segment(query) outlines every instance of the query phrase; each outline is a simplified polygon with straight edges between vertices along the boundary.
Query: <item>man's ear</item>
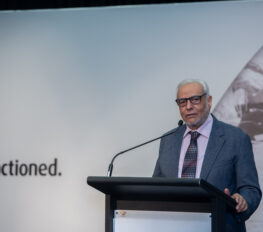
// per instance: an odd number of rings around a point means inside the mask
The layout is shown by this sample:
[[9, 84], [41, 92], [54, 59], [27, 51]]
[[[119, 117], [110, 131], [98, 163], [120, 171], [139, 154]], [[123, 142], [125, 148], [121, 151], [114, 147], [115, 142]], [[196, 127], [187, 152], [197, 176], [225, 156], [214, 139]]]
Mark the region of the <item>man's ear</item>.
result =
[[212, 96], [209, 96], [208, 99], [208, 103], [210, 110], [212, 106]]

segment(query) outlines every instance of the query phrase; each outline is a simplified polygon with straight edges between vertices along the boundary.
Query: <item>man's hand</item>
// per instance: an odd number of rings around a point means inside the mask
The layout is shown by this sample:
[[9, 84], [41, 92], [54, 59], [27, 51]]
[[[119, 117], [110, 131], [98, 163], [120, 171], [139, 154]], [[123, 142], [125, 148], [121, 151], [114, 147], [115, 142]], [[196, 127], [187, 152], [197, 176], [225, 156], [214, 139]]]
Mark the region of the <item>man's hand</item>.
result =
[[[236, 202], [237, 203], [236, 208], [237, 213], [240, 213], [246, 211], [248, 208], [248, 206], [246, 201], [240, 194], [236, 193], [231, 196]], [[230, 196], [230, 192], [228, 188], [225, 188], [224, 191], [224, 193]]]

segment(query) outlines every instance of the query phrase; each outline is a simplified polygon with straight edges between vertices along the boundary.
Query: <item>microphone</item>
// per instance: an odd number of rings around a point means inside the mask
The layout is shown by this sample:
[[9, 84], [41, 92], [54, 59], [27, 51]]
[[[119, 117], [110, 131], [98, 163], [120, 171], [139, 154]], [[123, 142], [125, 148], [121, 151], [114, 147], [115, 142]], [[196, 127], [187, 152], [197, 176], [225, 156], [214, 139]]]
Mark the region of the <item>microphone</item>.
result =
[[183, 120], [179, 120], [178, 123], [178, 127], [176, 130], [161, 136], [150, 140], [148, 141], [138, 145], [122, 151], [116, 154], [112, 159], [110, 164], [109, 164], [107, 176], [110, 177], [112, 176], [113, 167], [113, 163], [116, 158], [120, 155], [127, 152], [140, 147], [152, 142], [157, 141], [155, 140], [161, 139], [172, 134], [176, 132], [178, 128], [182, 126], [183, 124]]

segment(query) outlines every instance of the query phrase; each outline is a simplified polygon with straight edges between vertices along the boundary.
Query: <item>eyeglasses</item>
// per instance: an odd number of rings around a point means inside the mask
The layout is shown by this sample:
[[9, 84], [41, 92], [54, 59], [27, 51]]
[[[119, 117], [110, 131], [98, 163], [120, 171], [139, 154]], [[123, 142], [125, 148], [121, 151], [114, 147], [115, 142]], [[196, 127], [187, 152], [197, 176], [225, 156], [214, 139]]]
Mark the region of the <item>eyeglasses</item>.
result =
[[183, 107], [187, 105], [187, 103], [188, 99], [191, 103], [195, 105], [200, 103], [201, 102], [201, 98], [207, 94], [205, 92], [203, 95], [197, 96], [193, 96], [189, 98], [179, 98], [175, 100], [179, 107]]

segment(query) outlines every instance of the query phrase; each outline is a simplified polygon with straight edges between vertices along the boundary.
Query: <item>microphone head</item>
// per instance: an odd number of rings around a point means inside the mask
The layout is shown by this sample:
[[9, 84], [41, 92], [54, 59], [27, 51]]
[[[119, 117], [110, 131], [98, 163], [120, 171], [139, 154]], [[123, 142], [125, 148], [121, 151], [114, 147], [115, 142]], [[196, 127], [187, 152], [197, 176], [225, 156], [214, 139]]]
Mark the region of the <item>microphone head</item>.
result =
[[179, 120], [178, 123], [178, 125], [179, 127], [183, 125], [183, 120]]

